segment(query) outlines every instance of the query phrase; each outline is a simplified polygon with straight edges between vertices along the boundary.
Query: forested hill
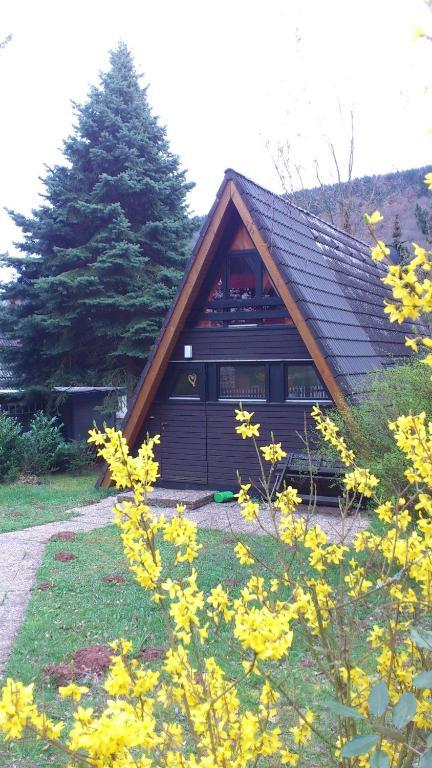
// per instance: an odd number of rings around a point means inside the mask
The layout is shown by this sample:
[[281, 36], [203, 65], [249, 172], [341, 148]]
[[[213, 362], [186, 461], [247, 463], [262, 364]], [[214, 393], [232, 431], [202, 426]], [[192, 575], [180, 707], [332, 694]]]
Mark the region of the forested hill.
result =
[[425, 237], [420, 230], [416, 216], [416, 205], [427, 210], [432, 219], [432, 194], [428, 192], [424, 182], [425, 173], [432, 171], [432, 166], [423, 167], [374, 176], [366, 176], [341, 184], [325, 185], [316, 188], [296, 191], [288, 196], [294, 203], [345, 229], [351, 229], [352, 234], [367, 240], [367, 236], [362, 214], [378, 209], [385, 218], [379, 229], [379, 238], [391, 244], [398, 216], [401, 229], [400, 240], [409, 244], [413, 241], [424, 242]]

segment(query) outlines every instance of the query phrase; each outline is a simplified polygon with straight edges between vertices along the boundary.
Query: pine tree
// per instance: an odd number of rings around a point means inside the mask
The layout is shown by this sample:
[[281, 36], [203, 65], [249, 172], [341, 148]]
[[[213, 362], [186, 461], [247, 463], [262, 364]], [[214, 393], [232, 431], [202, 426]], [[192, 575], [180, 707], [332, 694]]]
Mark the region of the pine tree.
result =
[[406, 245], [406, 241], [403, 240], [402, 228], [401, 227], [399, 214], [395, 214], [394, 225], [392, 235], [392, 244], [395, 249], [397, 253], [399, 262], [404, 264], [409, 254], [409, 250]]
[[17, 245], [23, 255], [5, 258], [5, 262], [15, 270], [16, 278], [3, 289], [3, 314], [1, 329], [10, 338], [19, 339], [19, 345], [11, 347], [11, 362], [24, 385], [97, 384], [129, 381], [139, 373], [153, 343], [184, 271], [193, 223], [187, 216], [186, 195], [192, 184], [187, 183], [178, 159], [170, 150], [165, 131], [153, 114], [127, 46], [122, 42], [110, 55], [110, 69], [101, 75], [98, 87], [92, 87], [86, 104], [74, 106], [78, 120], [72, 134], [64, 143], [63, 151], [66, 163], [49, 168], [44, 179], [44, 204], [27, 217], [10, 210], [11, 217], [24, 233], [24, 241]]
[[428, 245], [432, 244], [432, 212], [426, 208], [422, 207], [417, 202], [415, 210], [415, 216], [417, 224], [421, 232], [425, 238]]

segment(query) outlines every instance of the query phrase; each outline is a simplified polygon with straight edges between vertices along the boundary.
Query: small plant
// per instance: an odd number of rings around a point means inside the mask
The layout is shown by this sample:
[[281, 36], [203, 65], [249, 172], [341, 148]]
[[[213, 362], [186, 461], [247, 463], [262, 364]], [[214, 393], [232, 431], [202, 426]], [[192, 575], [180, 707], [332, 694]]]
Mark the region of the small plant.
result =
[[[395, 496], [401, 494], [406, 485], [405, 472], [409, 464], [402, 450], [395, 442], [389, 424], [404, 414], [411, 413], [425, 413], [428, 419], [432, 419], [432, 382], [429, 369], [421, 359], [415, 359], [410, 362], [393, 366], [385, 371], [375, 372], [369, 375], [368, 380], [367, 393], [359, 404], [350, 408], [349, 418], [340, 411], [333, 409], [327, 412], [358, 457], [359, 463], [370, 468], [380, 481], [380, 490], [387, 496]], [[333, 458], [337, 458], [337, 451], [321, 440], [318, 445], [320, 453]]]
[[57, 469], [58, 453], [63, 446], [64, 442], [60, 426], [55, 417], [51, 417], [39, 410], [34, 416], [30, 424], [29, 430], [22, 435], [23, 447], [23, 471], [28, 474], [40, 475], [49, 473]]
[[72, 472], [79, 472], [87, 468], [96, 462], [96, 453], [93, 447], [83, 440], [75, 440], [62, 444], [59, 448], [56, 455], [56, 462], [58, 467], [61, 471]]
[[0, 412], [0, 482], [10, 482], [17, 478], [21, 469], [23, 458], [23, 441], [21, 429], [19, 422], [5, 413]]

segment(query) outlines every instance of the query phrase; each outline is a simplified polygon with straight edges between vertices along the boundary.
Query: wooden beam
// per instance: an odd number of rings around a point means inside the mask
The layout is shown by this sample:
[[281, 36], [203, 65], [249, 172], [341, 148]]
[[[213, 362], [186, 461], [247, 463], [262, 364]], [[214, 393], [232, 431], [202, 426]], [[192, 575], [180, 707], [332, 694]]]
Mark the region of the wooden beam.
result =
[[[164, 330], [144, 380], [136, 396], [126, 424], [123, 433], [130, 447], [134, 446], [146, 416], [156, 394], [173, 350], [197, 295], [219, 242], [224, 229], [224, 225], [230, 210], [230, 203], [234, 185], [232, 181], [228, 181], [223, 190], [214, 212], [209, 226], [193, 262], [169, 320]], [[109, 472], [105, 470], [99, 482], [100, 487], [109, 487], [111, 480]]]
[[347, 402], [322, 352], [306, 322], [286, 282], [281, 276], [278, 268], [266, 244], [253, 221], [252, 217], [234, 182], [233, 185], [232, 200], [269, 273], [278, 292], [293, 320], [323, 380], [337, 407], [345, 412], [349, 411]]

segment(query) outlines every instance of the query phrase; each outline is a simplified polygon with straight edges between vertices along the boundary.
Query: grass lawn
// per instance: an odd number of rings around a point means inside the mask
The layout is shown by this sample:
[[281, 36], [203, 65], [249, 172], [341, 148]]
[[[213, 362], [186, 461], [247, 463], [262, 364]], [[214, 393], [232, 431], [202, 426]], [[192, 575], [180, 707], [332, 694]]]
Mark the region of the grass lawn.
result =
[[[5, 674], [27, 682], [35, 680], [39, 695], [51, 713], [64, 718], [65, 704], [58, 696], [55, 685], [49, 682], [43, 672], [44, 665], [68, 661], [72, 653], [83, 646], [105, 644], [120, 636], [130, 639], [137, 651], [142, 647], [161, 647], [166, 641], [165, 630], [158, 607], [150, 601], [129, 572], [116, 527], [110, 526], [80, 535], [72, 542], [49, 542], [37, 581], [52, 585], [45, 591], [35, 589], [23, 624]], [[200, 575], [200, 586], [206, 591], [228, 578], [230, 595], [237, 595], [251, 574], [250, 568], [240, 567], [233, 551], [234, 544], [227, 541], [223, 532], [200, 530], [200, 540], [203, 545], [197, 568]], [[323, 694], [323, 682], [310, 667], [304, 648], [294, 645], [287, 660], [280, 668], [281, 675], [290, 680], [297, 702], [305, 704], [318, 701], [317, 691]], [[0, 766], [19, 768], [38, 768], [63, 765], [62, 758], [42, 746], [28, 743], [0, 744]], [[227, 662], [228, 637], [222, 632], [211, 639], [212, 651], [230, 676], [230, 666]], [[271, 561], [274, 556], [274, 545], [268, 537], [247, 536], [262, 560]], [[244, 694], [246, 700], [251, 702], [257, 699], [262, 681], [257, 678]], [[100, 694], [98, 684], [92, 681], [90, 695], [83, 700], [86, 705], [97, 706]], [[75, 553], [78, 559], [67, 562], [54, 561], [53, 555], [61, 549]], [[103, 583], [102, 577], [114, 574], [122, 576], [125, 583]], [[324, 765], [317, 746], [309, 765]], [[156, 665], [161, 661], [147, 662]]]
[[114, 491], [94, 488], [98, 475], [97, 469], [81, 474], [55, 474], [42, 477], [40, 485], [17, 483], [5, 485], [0, 485], [0, 533], [18, 530], [28, 527], [56, 521], [69, 519], [72, 515], [64, 513], [74, 507], [91, 503], [107, 496]]

